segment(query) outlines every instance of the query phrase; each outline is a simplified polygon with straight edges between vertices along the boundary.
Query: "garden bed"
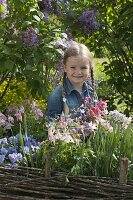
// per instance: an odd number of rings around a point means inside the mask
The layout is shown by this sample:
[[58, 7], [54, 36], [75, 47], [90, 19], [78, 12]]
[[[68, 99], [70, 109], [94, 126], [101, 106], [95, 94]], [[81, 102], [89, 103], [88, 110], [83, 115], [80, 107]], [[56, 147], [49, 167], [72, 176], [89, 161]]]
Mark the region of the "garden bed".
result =
[[0, 199], [9, 200], [16, 199], [21, 200], [21, 199], [25, 200], [46, 199], [82, 199], [80, 200], [87, 199], [113, 199], [111, 200], [118, 199], [122, 200], [125, 199], [129, 200], [133, 198], [133, 180], [128, 181], [126, 185], [119, 185], [119, 181], [115, 179], [107, 178], [100, 178], [92, 176], [67, 176], [67, 183], [64, 181], [66, 177], [63, 173], [58, 173], [50, 177], [45, 177], [45, 174], [43, 170], [34, 168], [20, 167], [16, 169], [11, 169], [0, 167]]

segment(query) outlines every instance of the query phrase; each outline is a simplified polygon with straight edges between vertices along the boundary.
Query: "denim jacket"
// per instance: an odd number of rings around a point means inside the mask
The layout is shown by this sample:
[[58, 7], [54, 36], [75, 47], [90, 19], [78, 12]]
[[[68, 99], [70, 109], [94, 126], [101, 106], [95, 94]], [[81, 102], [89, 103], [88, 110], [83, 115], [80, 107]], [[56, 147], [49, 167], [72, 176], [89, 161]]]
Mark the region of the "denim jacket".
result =
[[[86, 97], [90, 97], [93, 101], [93, 90], [85, 81], [83, 85], [83, 89], [82, 93], [80, 93], [76, 90], [74, 88], [70, 81], [66, 78], [64, 82], [65, 92], [66, 90], [66, 97], [65, 95], [67, 105], [68, 105], [70, 111], [74, 109], [77, 109], [83, 103], [83, 99]], [[48, 101], [45, 114], [50, 117], [55, 117], [57, 115], [61, 115], [64, 110], [64, 105], [62, 93], [62, 85], [59, 85], [51, 92], [48, 98]]]

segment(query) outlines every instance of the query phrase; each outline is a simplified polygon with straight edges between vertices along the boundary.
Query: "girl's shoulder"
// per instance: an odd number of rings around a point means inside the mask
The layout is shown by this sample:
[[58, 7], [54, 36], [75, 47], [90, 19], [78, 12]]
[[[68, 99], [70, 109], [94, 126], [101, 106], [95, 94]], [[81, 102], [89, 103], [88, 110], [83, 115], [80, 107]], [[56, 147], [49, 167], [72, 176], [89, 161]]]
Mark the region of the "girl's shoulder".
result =
[[62, 85], [59, 85], [50, 93], [49, 98], [55, 99], [53, 100], [60, 99], [62, 96]]

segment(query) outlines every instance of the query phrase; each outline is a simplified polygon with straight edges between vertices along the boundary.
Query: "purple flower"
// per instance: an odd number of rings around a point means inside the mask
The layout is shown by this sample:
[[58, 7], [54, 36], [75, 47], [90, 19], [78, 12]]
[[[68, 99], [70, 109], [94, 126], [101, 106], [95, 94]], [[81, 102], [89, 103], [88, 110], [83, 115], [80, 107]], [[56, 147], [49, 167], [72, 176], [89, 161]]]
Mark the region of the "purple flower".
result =
[[18, 159], [17, 154], [18, 153], [11, 153], [13, 154], [9, 154], [8, 157], [12, 164], [13, 163], [17, 162]]
[[8, 138], [9, 143], [12, 144], [16, 143], [16, 137], [14, 136], [12, 136]]
[[1, 153], [2, 155], [6, 155], [8, 152], [8, 150], [6, 148], [2, 147], [1, 149]]
[[75, 127], [71, 127], [72, 132], [76, 134], [78, 133], [78, 129]]
[[0, 155], [0, 164], [4, 164], [3, 163], [5, 159], [5, 155]]
[[44, 16], [46, 16], [46, 13], [48, 15], [53, 13], [59, 17], [60, 15], [61, 17], [61, 10], [59, 5], [59, 1], [57, 0], [41, 0], [43, 1], [39, 1], [38, 4], [40, 9], [43, 14], [44, 12]]
[[99, 26], [98, 22], [97, 24], [96, 14], [97, 16], [97, 11], [95, 10], [88, 11], [88, 9], [86, 12], [85, 10], [79, 20], [80, 22], [80, 27], [81, 29], [84, 33], [85, 34], [87, 35], [92, 33], [98, 30]]
[[73, 40], [73, 36], [71, 32], [69, 31], [67, 31], [66, 34], [67, 34], [67, 38], [70, 40]]
[[37, 33], [36, 33], [34, 28], [32, 27], [28, 27], [26, 31], [22, 34], [22, 41], [23, 45], [25, 48], [30, 47], [36, 48], [37, 47], [40, 45], [41, 39]]
[[20, 153], [17, 154], [17, 158], [20, 162], [23, 158], [21, 153]]
[[12, 148], [14, 147], [9, 147], [8, 150], [9, 155], [10, 154], [18, 152], [15, 150], [17, 149]]
[[8, 143], [7, 140], [7, 138], [3, 138], [1, 139], [0, 140], [0, 144], [5, 145]]
[[29, 155], [29, 147], [27, 146], [25, 146], [24, 149], [25, 154]]

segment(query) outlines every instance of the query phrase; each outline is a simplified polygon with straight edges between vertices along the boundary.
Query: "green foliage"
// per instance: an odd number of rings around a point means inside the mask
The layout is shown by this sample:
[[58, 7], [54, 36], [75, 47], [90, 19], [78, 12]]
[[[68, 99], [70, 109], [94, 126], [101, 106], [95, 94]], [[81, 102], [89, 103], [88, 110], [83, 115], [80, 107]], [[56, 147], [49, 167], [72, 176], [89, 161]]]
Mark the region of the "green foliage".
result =
[[[74, 143], [65, 143], [67, 142], [57, 140], [53, 145], [46, 140], [44, 144], [43, 143], [42, 148], [40, 151], [40, 155], [42, 151], [46, 154], [47, 150], [51, 152], [52, 164], [52, 172], [64, 172], [67, 174], [78, 175], [82, 175], [104, 177], [119, 178], [120, 162], [120, 158], [127, 157], [132, 164], [133, 160], [132, 154], [133, 142], [133, 128], [130, 124], [127, 129], [123, 129], [121, 133], [119, 128], [114, 126], [113, 132], [109, 132], [100, 125], [95, 134], [92, 134], [86, 141], [82, 141], [77, 145]], [[128, 178], [131, 179], [133, 178], [133, 172], [131, 168], [129, 168]], [[38, 159], [38, 165], [44, 167], [45, 159], [43, 165]]]

